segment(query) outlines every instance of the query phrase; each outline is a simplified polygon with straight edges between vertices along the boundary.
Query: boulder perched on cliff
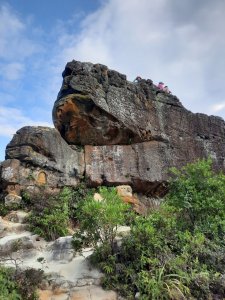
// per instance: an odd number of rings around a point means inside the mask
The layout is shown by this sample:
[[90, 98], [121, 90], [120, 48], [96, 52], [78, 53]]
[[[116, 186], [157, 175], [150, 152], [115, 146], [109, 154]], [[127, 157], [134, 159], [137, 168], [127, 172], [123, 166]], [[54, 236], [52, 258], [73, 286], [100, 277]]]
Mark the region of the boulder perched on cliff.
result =
[[165, 195], [169, 168], [174, 166], [179, 168], [200, 158], [212, 157], [214, 163], [214, 167], [219, 170], [225, 170], [225, 123], [221, 118], [202, 114], [195, 114], [185, 109], [177, 97], [161, 91], [150, 81], [144, 80], [134, 83], [127, 80], [126, 76], [99, 64], [84, 63], [76, 61], [72, 61], [66, 65], [63, 75], [63, 83], [53, 108], [53, 121], [57, 130], [43, 127], [25, 127], [18, 131], [6, 149], [6, 160], [1, 165], [1, 188], [9, 194], [15, 194], [24, 187], [37, 187], [45, 184], [52, 189], [60, 188], [65, 185], [70, 186], [76, 186], [83, 174], [88, 186], [108, 185], [112, 186], [123, 185], [131, 185], [132, 191], [155, 197]]
[[63, 75], [63, 83], [53, 109], [53, 120], [62, 137], [70, 144], [85, 145], [85, 156], [86, 168], [85, 173], [90, 185], [97, 185], [106, 184], [110, 185], [129, 184], [137, 191], [151, 194], [155, 194], [156, 190], [161, 194], [163, 184], [168, 178], [168, 169], [173, 166], [180, 167], [199, 158], [213, 157], [215, 169], [224, 169], [225, 152], [224, 148], [225, 136], [225, 123], [221, 118], [202, 114], [194, 114], [185, 109], [177, 97], [159, 90], [145, 79], [137, 83], [132, 83], [126, 80], [126, 76], [110, 69], [103, 65], [72, 61], [66, 65]]
[[45, 186], [49, 190], [53, 191], [64, 186], [73, 186], [78, 184], [79, 177], [83, 176], [84, 170], [84, 157], [82, 149], [75, 150], [63, 140], [56, 129], [44, 127], [23, 127], [16, 133], [11, 141], [7, 146], [6, 151], [6, 160], [1, 165], [1, 188], [9, 194], [15, 194], [19, 195], [22, 189], [32, 189]]

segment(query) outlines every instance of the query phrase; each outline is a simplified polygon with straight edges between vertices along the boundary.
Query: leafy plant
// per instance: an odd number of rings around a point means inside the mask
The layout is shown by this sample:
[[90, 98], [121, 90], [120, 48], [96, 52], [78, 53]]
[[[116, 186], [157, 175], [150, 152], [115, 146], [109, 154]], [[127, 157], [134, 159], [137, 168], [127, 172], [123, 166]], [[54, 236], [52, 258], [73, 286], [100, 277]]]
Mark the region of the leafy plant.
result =
[[7, 215], [9, 213], [10, 209], [9, 208], [5, 206], [5, 204], [0, 202], [0, 216], [4, 216], [3, 217]]
[[7, 268], [0, 265], [0, 300], [37, 300], [38, 298], [36, 291], [37, 287], [41, 282], [43, 278], [43, 271], [39, 270], [32, 269], [28, 269], [24, 271], [20, 270], [19, 272], [15, 272], [15, 270], [11, 268]]
[[88, 197], [92, 197], [95, 191], [96, 190], [87, 187], [84, 183], [80, 183], [80, 184], [72, 189], [68, 189], [69, 195], [69, 218], [75, 226], [78, 221], [77, 217], [78, 213], [77, 210], [78, 208], [84, 200]]
[[[225, 245], [224, 241], [225, 233], [224, 227], [225, 213], [225, 175], [213, 173], [211, 160], [204, 160], [186, 166], [180, 170], [173, 169], [173, 176], [169, 184], [170, 189], [165, 201], [158, 210], [145, 217], [136, 217], [131, 226], [130, 235], [124, 238], [121, 245], [112, 254], [104, 244], [96, 248], [91, 262], [100, 267], [105, 274], [102, 283], [104, 287], [116, 290], [127, 299], [134, 299], [137, 292], [141, 300], [186, 299], [223, 299], [225, 295], [224, 270], [225, 258], [224, 253]], [[90, 210], [89, 221], [93, 217]]]
[[0, 266], [0, 300], [7, 300], [5, 299], [14, 300], [22, 300], [21, 296], [18, 292], [16, 283], [13, 279], [13, 271], [12, 269], [8, 269], [4, 267]]
[[111, 188], [101, 187], [99, 191], [102, 198], [101, 202], [94, 200], [93, 196], [88, 196], [85, 201], [81, 202], [80, 206], [78, 208], [77, 216], [79, 223], [79, 231], [73, 235], [73, 244], [75, 249], [78, 250], [85, 244], [88, 244], [92, 246], [96, 249], [98, 248], [98, 244], [99, 242], [103, 245], [109, 246], [109, 252], [113, 253], [114, 242], [117, 232], [118, 225], [121, 225], [125, 223], [125, 214], [127, 211], [129, 206], [123, 202], [117, 194], [115, 188]]
[[163, 267], [153, 269], [154, 273], [147, 271], [142, 271], [138, 274], [137, 285], [138, 289], [141, 293], [143, 299], [160, 299], [164, 300], [171, 299], [178, 300], [187, 298], [185, 297], [190, 295], [189, 288], [183, 283], [183, 279], [180, 275], [176, 274], [165, 274], [165, 268]]
[[36, 199], [36, 204], [32, 211], [27, 220], [30, 225], [30, 230], [35, 233], [47, 239], [48, 240], [52, 240], [56, 239], [61, 236], [65, 236], [68, 232], [69, 214], [69, 202], [70, 192], [68, 188], [64, 188], [60, 194], [56, 197], [51, 197], [48, 199]]
[[207, 235], [223, 235], [225, 228], [225, 182], [225, 175], [221, 173], [217, 174], [212, 171], [212, 159], [207, 160], [200, 160], [195, 163], [189, 164], [180, 170], [173, 168], [172, 170], [173, 176], [170, 182], [170, 189], [166, 201], [169, 206], [173, 208], [176, 213], [182, 227], [193, 231], [199, 226]]

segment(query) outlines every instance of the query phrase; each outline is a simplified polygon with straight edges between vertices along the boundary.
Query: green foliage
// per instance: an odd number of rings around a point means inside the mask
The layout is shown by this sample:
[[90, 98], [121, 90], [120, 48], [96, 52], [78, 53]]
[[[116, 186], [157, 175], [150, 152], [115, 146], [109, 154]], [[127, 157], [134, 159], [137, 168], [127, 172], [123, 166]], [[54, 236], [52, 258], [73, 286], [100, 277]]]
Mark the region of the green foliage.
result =
[[35, 233], [49, 240], [54, 240], [61, 236], [65, 236], [68, 232], [68, 227], [69, 223], [74, 226], [77, 222], [77, 208], [87, 195], [93, 194], [93, 190], [88, 188], [83, 184], [82, 184], [73, 189], [66, 187], [57, 195], [49, 195], [45, 192], [31, 196], [25, 191], [22, 193], [23, 205], [26, 208], [31, 210], [31, 214], [28, 218], [28, 222], [30, 225], [30, 230]]
[[17, 285], [17, 288], [21, 296], [22, 296], [21, 299], [26, 300], [37, 300], [39, 299], [36, 291], [38, 286], [40, 285], [44, 277], [44, 273], [43, 270], [27, 269], [23, 271], [21, 271], [16, 273], [14, 277]]
[[13, 300], [22, 300], [21, 295], [19, 295], [17, 288], [16, 282], [13, 279], [13, 271], [4, 267], [0, 266], [0, 300], [7, 300], [5, 299]]
[[22, 208], [22, 205], [21, 204], [13, 203], [9, 205], [11, 206], [6, 206], [4, 202], [0, 202], [0, 216], [4, 216], [3, 217], [7, 215], [10, 211], [14, 210], [18, 210]]
[[32, 203], [31, 197], [29, 193], [26, 191], [22, 190], [21, 193], [22, 200], [22, 204], [24, 208], [27, 207], [29, 207]]
[[79, 231], [73, 235], [73, 243], [75, 250], [79, 251], [82, 246], [87, 244], [93, 246], [96, 250], [98, 247], [98, 242], [101, 242], [101, 244], [108, 248], [109, 252], [112, 253], [114, 241], [117, 233], [117, 226], [125, 223], [125, 214], [127, 211], [129, 206], [123, 202], [117, 194], [115, 188], [110, 188], [102, 187], [98, 190], [103, 199], [99, 201], [94, 200], [93, 196], [88, 196], [85, 201], [81, 202], [78, 208], [77, 216], [79, 223]]
[[43, 271], [39, 270], [32, 269], [28, 269], [24, 271], [15, 272], [13, 269], [0, 266], [0, 300], [37, 300], [38, 298], [36, 292], [37, 287], [41, 282], [43, 278]]
[[0, 216], [4, 216], [3, 217], [7, 215], [10, 210], [9, 208], [5, 206], [5, 204], [0, 202]]
[[167, 202], [170, 207], [173, 208], [176, 213], [182, 227], [193, 231], [198, 227], [208, 235], [221, 235], [220, 233], [224, 232], [225, 228], [225, 177], [222, 173], [216, 174], [212, 171], [212, 162], [209, 158], [208, 160], [203, 160], [193, 164], [189, 164], [180, 170], [174, 168], [172, 171], [174, 176], [170, 182], [170, 190], [167, 198]]
[[[36, 204], [27, 220], [30, 225], [30, 230], [35, 233], [43, 237], [48, 240], [52, 240], [56, 239], [61, 236], [65, 236], [68, 232], [69, 214], [69, 199], [71, 195], [69, 188], [64, 188], [60, 194], [55, 197], [51, 197], [47, 199], [44, 198], [34, 199], [37, 201], [31, 200]], [[43, 195], [39, 196], [43, 197]]]
[[77, 217], [78, 214], [77, 211], [78, 208], [84, 200], [88, 197], [94, 196], [93, 195], [95, 191], [94, 189], [87, 188], [87, 187], [83, 182], [76, 187], [72, 189], [69, 190], [70, 193], [69, 198], [69, 217], [73, 224], [75, 224], [78, 222]]
[[186, 278], [182, 278], [179, 274], [166, 274], [165, 267], [154, 268], [152, 273], [144, 270], [138, 273], [137, 284], [138, 289], [141, 293], [142, 299], [177, 299], [177, 300], [181, 299], [185, 299], [185, 297], [190, 295], [189, 288], [181, 281]]
[[164, 204], [162, 204], [159, 210], [146, 217], [137, 217], [131, 227], [130, 235], [123, 239], [121, 247], [117, 247], [117, 250], [111, 253], [104, 244], [96, 249], [92, 261], [96, 265], [100, 266], [101, 270], [106, 274], [102, 282], [104, 287], [116, 290], [127, 299], [135, 299], [135, 293], [139, 293], [139, 299], [145, 300], [182, 299], [223, 299], [225, 295], [224, 269], [225, 261], [225, 245], [224, 241], [225, 233], [224, 227], [225, 199], [225, 176], [221, 174], [215, 174], [212, 170], [212, 161], [204, 160], [194, 164], [190, 164], [179, 171], [174, 168], [170, 186], [170, 191]]

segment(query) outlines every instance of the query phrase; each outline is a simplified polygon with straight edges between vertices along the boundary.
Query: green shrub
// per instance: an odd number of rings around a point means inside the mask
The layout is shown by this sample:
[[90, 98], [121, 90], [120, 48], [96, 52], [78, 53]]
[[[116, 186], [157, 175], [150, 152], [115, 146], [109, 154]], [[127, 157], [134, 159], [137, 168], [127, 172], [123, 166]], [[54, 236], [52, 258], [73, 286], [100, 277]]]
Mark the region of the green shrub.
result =
[[18, 291], [20, 294], [22, 298], [20, 299], [25, 300], [38, 300], [39, 298], [37, 294], [37, 288], [41, 283], [44, 277], [44, 273], [43, 270], [37, 269], [39, 270], [34, 269], [30, 268], [32, 269], [27, 269], [23, 271], [21, 270], [15, 274], [15, 279], [17, 286]]
[[89, 195], [93, 194], [93, 189], [88, 189], [83, 183], [73, 189], [66, 187], [59, 193], [56, 195], [50, 195], [45, 192], [33, 195], [29, 195], [29, 193], [25, 192], [22, 193], [23, 204], [24, 208], [31, 210], [31, 214], [28, 218], [28, 222], [30, 225], [30, 230], [48, 240], [52, 240], [56, 239], [61, 236], [65, 236], [68, 232], [68, 226], [69, 224], [73, 226], [77, 225], [77, 209], [81, 202]]
[[4, 216], [3, 217], [7, 215], [9, 213], [10, 209], [9, 208], [5, 206], [5, 204], [0, 202], [0, 216]]
[[210, 236], [212, 235], [221, 238], [225, 231], [225, 176], [221, 173], [217, 174], [212, 171], [212, 162], [209, 158], [208, 160], [202, 160], [195, 163], [189, 164], [180, 170], [174, 168], [172, 169], [173, 177], [170, 182], [170, 187], [166, 202], [175, 212], [182, 228], [191, 230], [192, 232], [199, 227], [201, 231]]
[[28, 269], [24, 271], [20, 270], [15, 271], [14, 269], [0, 266], [0, 300], [37, 300], [38, 298], [36, 291], [37, 287], [41, 282], [43, 278], [43, 271], [39, 270], [32, 269]]
[[30, 215], [27, 220], [30, 225], [30, 230], [35, 233], [43, 237], [48, 240], [54, 240], [61, 236], [65, 236], [68, 232], [69, 216], [69, 199], [71, 195], [69, 188], [64, 188], [61, 193], [57, 196], [53, 197], [49, 197], [48, 199], [43, 198], [44, 196], [42, 195], [34, 200], [32, 200], [35, 204]]
[[8, 299], [9, 300], [22, 300], [21, 296], [18, 292], [16, 283], [13, 278], [13, 271], [12, 269], [8, 269], [4, 267], [0, 266], [0, 300], [4, 300]]
[[4, 202], [0, 202], [0, 216], [4, 216], [3, 217], [7, 215], [10, 211], [15, 210], [21, 209], [22, 207], [22, 205], [20, 204], [15, 203], [10, 205], [11, 206], [6, 206]]
[[125, 204], [117, 194], [115, 188], [110, 188], [102, 187], [98, 190], [103, 199], [99, 201], [94, 200], [93, 196], [88, 196], [85, 201], [81, 202], [78, 208], [77, 216], [79, 223], [79, 231], [73, 235], [73, 243], [75, 250], [79, 250], [84, 245], [90, 245], [97, 249], [99, 242], [107, 248], [109, 249], [109, 253], [113, 252], [114, 241], [117, 233], [117, 229], [118, 225], [125, 224], [125, 217], [129, 207], [127, 204]]
[[[92, 260], [106, 274], [102, 282], [104, 287], [116, 290], [127, 299], [134, 299], [137, 292], [140, 300], [183, 299], [223, 299], [225, 295], [224, 271], [225, 257], [224, 239], [225, 235], [224, 225], [225, 207], [225, 176], [221, 174], [215, 174], [212, 170], [212, 161], [204, 160], [193, 164], [189, 164], [181, 170], [173, 169], [173, 177], [170, 182], [170, 191], [160, 209], [146, 217], [137, 217], [131, 227], [130, 235], [124, 238], [121, 247], [112, 253], [108, 251], [104, 244], [96, 249]], [[90, 209], [90, 221], [93, 216]]]
[[78, 221], [77, 217], [78, 213], [77, 210], [78, 208], [84, 200], [88, 197], [92, 197], [95, 191], [96, 190], [92, 188], [88, 188], [84, 183], [80, 183], [80, 184], [72, 189], [69, 189], [70, 193], [69, 200], [69, 217], [71, 221], [74, 225], [76, 225]]

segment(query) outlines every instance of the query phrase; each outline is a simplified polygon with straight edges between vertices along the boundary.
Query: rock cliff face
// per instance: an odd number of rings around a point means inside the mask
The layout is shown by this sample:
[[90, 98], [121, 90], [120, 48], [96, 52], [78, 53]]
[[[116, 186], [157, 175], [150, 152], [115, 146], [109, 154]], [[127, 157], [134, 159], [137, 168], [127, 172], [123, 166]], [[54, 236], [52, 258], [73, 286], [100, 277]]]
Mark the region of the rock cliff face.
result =
[[54, 189], [64, 185], [75, 185], [79, 182], [79, 178], [84, 175], [86, 180], [90, 186], [127, 184], [132, 186], [133, 191], [153, 196], [162, 196], [166, 191], [165, 184], [168, 179], [168, 169], [173, 166], [180, 167], [199, 158], [212, 157], [216, 169], [225, 170], [225, 147], [225, 122], [218, 117], [192, 113], [184, 108], [177, 97], [160, 91], [151, 83], [145, 80], [135, 83], [126, 80], [126, 76], [110, 69], [103, 65], [72, 61], [66, 65], [63, 75], [63, 83], [53, 109], [53, 121], [57, 130], [40, 127], [26, 127], [19, 130], [6, 149], [6, 161], [2, 163], [2, 188], [9, 192], [19, 189], [23, 186], [30, 187], [46, 183]]
[[162, 185], [168, 178], [168, 169], [172, 166], [180, 167], [199, 158], [212, 156], [216, 169], [224, 169], [225, 152], [224, 148], [225, 136], [225, 123], [221, 118], [199, 114], [194, 114], [184, 108], [177, 97], [160, 91], [152, 84], [143, 79], [138, 83], [132, 83], [126, 80], [126, 76], [115, 71], [109, 70], [105, 65], [85, 63], [73, 61], [66, 65], [63, 75], [63, 83], [53, 109], [53, 119], [55, 126], [59, 131], [64, 139], [70, 144], [85, 145], [84, 149], [86, 166], [85, 173], [90, 185], [110, 184], [108, 185], [129, 184], [137, 191], [152, 194], [163, 193]]
[[53, 191], [64, 186], [76, 186], [80, 176], [83, 176], [84, 170], [84, 157], [82, 149], [75, 150], [63, 140], [57, 130], [51, 128], [41, 127], [22, 127], [14, 136], [11, 142], [7, 145], [6, 152], [6, 159], [1, 166], [2, 188], [8, 193], [19, 195], [21, 190], [38, 190], [44, 186], [48, 187], [49, 191]]

